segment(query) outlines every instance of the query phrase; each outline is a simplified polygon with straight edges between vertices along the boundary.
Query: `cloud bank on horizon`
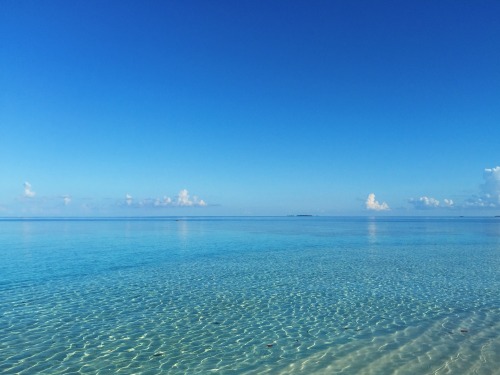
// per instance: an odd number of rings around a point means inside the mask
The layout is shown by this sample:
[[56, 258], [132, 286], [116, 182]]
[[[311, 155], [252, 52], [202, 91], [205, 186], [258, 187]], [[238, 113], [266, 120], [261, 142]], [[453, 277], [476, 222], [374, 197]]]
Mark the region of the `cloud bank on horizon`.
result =
[[183, 189], [179, 191], [179, 192], [175, 200], [165, 195], [163, 198], [154, 198], [156, 199], [148, 198], [139, 200], [137, 203], [133, 203], [133, 198], [130, 194], [126, 194], [125, 199], [125, 203], [127, 206], [142, 207], [204, 207], [208, 205], [204, 200], [199, 198], [196, 196], [191, 197], [187, 189]]
[[[500, 208], [500, 165], [492, 168], [485, 168], [483, 172], [483, 183], [479, 185], [478, 193], [467, 198], [461, 203], [457, 204], [453, 199], [447, 198], [440, 200], [434, 197], [424, 195], [417, 198], [411, 198], [406, 201], [412, 209], [419, 210], [450, 209], [489, 209]], [[175, 198], [167, 196], [160, 198], [154, 198], [134, 199], [131, 194], [127, 193], [124, 200], [115, 200], [114, 204], [107, 203], [107, 208], [124, 206], [134, 208], [191, 207], [208, 207], [207, 202], [195, 195], [191, 196], [187, 189], [181, 189]], [[39, 209], [45, 208], [49, 205], [62, 207], [75, 206], [73, 197], [67, 194], [50, 197], [38, 197], [30, 182], [26, 181], [23, 184], [23, 191], [22, 198], [18, 201], [26, 207], [35, 207]], [[383, 212], [392, 210], [386, 201], [378, 202], [375, 193], [370, 193], [365, 202], [365, 209], [369, 211]], [[99, 201], [88, 198], [95, 204], [81, 203], [81, 207], [99, 207]], [[10, 212], [9, 206], [2, 203], [2, 212]], [[78, 203], [86, 198], [77, 199]]]
[[191, 195], [187, 189], [181, 189], [174, 199], [166, 196], [162, 198], [152, 198], [136, 199], [129, 193], [125, 194], [125, 199], [81, 197], [74, 197], [68, 194], [63, 194], [48, 196], [41, 196], [37, 195], [31, 183], [26, 180], [23, 184], [23, 189], [22, 194], [9, 204], [0, 203], [0, 212], [4, 215], [8, 216], [12, 215], [16, 216], [20, 214], [29, 216], [33, 215], [42, 216], [81, 215], [113, 215], [117, 214], [126, 207], [137, 209], [155, 209], [165, 207], [178, 207], [182, 208], [187, 207], [208, 207], [207, 202], [196, 195]]
[[[492, 168], [486, 168], [483, 173], [484, 183], [480, 185], [480, 193], [471, 197], [466, 199], [462, 205], [456, 205], [452, 199], [447, 198], [443, 199], [442, 203], [434, 197], [422, 196], [418, 198], [412, 198], [408, 199], [408, 203], [413, 206], [414, 209], [421, 210], [444, 208], [450, 209], [453, 208], [500, 208], [500, 165]], [[391, 210], [386, 202], [380, 203], [376, 201], [374, 193], [370, 193], [365, 203], [366, 210], [379, 211]]]
[[454, 203], [452, 199], [447, 199], [446, 197], [443, 201], [443, 204], [438, 200], [432, 197], [423, 196], [416, 199], [412, 198], [407, 201], [416, 209], [423, 210], [427, 209], [440, 208], [450, 208], [454, 207]]

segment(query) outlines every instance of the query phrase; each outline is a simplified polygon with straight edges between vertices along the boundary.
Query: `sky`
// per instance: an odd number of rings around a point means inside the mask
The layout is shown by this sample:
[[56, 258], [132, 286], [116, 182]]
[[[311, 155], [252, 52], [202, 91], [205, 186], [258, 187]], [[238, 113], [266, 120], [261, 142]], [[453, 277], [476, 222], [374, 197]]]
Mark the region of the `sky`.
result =
[[0, 5], [0, 216], [147, 216], [194, 215], [500, 215], [500, 1], [474, 1], [268, 1], [51, 1], [1, 0]]

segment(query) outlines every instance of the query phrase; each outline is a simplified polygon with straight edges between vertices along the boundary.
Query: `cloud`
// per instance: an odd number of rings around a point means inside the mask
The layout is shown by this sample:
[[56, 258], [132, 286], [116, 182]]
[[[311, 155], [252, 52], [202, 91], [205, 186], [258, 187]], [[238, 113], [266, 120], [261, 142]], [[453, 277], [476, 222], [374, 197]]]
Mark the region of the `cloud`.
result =
[[414, 198], [410, 198], [408, 202], [414, 206], [414, 208], [419, 209], [430, 209], [439, 207], [440, 203], [437, 199], [430, 197], [424, 196], [416, 199]]
[[446, 199], [448, 198], [443, 199], [443, 203], [436, 199], [432, 197], [423, 196], [419, 198], [412, 198], [407, 201], [413, 205], [415, 209], [424, 210], [428, 209], [445, 208], [450, 208], [454, 207], [454, 203], [452, 199]]
[[454, 203], [452, 199], [446, 199], [446, 197], [443, 201], [445, 207], [453, 207], [454, 205]]
[[190, 198], [188, 190], [184, 189], [179, 192], [177, 199], [177, 205], [180, 206], [206, 206], [207, 204], [203, 200], [198, 198], [197, 196], [193, 196], [192, 200], [191, 198]]
[[480, 185], [480, 195], [468, 199], [465, 203], [465, 207], [480, 208], [496, 208], [500, 207], [500, 166], [497, 166], [493, 168], [486, 168], [483, 173], [484, 183]]
[[28, 182], [24, 182], [24, 196], [29, 198], [33, 198], [36, 194], [32, 189], [32, 187], [30, 183]]
[[164, 196], [163, 199], [155, 199], [153, 205], [156, 207], [160, 207], [171, 206], [172, 204], [172, 200], [170, 197]]
[[133, 204], [133, 200], [131, 195], [127, 194], [126, 197], [126, 203], [128, 206], [143, 207], [203, 207], [208, 205], [204, 200], [199, 198], [196, 196], [191, 197], [187, 189], [182, 189], [174, 200], [166, 195], [162, 198], [158, 198], [154, 199], [148, 198], [140, 200], [135, 204]]
[[485, 181], [481, 186], [482, 193], [485, 195], [482, 197], [492, 205], [496, 207], [500, 207], [500, 166], [492, 168], [487, 168], [484, 170], [483, 177]]
[[417, 199], [413, 198], [409, 200], [409, 203], [413, 204], [416, 209], [430, 209], [439, 207], [440, 203], [437, 199], [430, 197], [424, 196]]
[[386, 202], [380, 203], [379, 202], [375, 200], [375, 195], [374, 193], [370, 193], [365, 203], [366, 205], [366, 209], [368, 210], [381, 211], [390, 210], [390, 208]]
[[64, 205], [66, 206], [70, 204], [71, 202], [71, 197], [67, 195], [63, 195], [65, 196], [62, 196]]
[[128, 206], [132, 205], [133, 200], [132, 196], [127, 193], [125, 197], [125, 201]]
[[185, 189], [184, 189], [180, 191], [177, 198], [177, 205], [182, 206], [190, 206], [192, 205], [192, 201], [190, 201], [189, 196], [189, 192]]
[[205, 207], [203, 206], [207, 206], [207, 204], [203, 199], [199, 199], [195, 196], [194, 195], [195, 205]]

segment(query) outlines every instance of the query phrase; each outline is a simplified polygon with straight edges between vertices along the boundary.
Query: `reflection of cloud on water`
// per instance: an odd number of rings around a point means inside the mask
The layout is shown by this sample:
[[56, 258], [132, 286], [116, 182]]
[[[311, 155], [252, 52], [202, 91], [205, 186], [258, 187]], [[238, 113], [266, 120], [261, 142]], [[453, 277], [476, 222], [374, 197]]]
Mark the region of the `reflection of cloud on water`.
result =
[[370, 219], [370, 220], [368, 223], [367, 229], [368, 233], [368, 238], [370, 243], [375, 243], [377, 239], [377, 227], [376, 223], [374, 219]]
[[189, 229], [187, 220], [182, 219], [178, 219], [177, 222], [177, 232], [181, 241], [182, 241], [183, 245], [184, 245], [187, 240], [189, 232]]
[[22, 227], [22, 233], [23, 239], [27, 239], [30, 237], [31, 237], [33, 230], [33, 223], [28, 221], [23, 221], [22, 224], [21, 229]]

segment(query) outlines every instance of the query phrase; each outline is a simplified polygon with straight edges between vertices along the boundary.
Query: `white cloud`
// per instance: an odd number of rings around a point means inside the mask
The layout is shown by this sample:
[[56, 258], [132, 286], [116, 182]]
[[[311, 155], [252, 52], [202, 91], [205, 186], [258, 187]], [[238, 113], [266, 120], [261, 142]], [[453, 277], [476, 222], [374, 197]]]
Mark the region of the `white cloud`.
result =
[[193, 204], [189, 197], [189, 192], [185, 189], [184, 189], [180, 191], [177, 198], [177, 205], [182, 206], [190, 206]]
[[197, 199], [199, 198], [195, 196], [193, 197], [195, 204], [195, 205], [202, 206], [207, 206], [207, 203], [202, 199]]
[[485, 182], [481, 187], [481, 189], [484, 195], [484, 199], [488, 201], [491, 204], [496, 207], [500, 206], [500, 166], [492, 168], [486, 168], [483, 175]]
[[205, 201], [195, 196], [191, 199], [189, 193], [187, 189], [184, 189], [179, 192], [177, 199], [177, 205], [180, 206], [205, 206], [207, 205]]
[[36, 194], [32, 189], [32, 187], [30, 183], [28, 182], [24, 182], [24, 196], [29, 198], [33, 198]]
[[454, 205], [454, 203], [452, 199], [446, 199], [446, 197], [443, 201], [445, 207], [453, 207]]
[[455, 205], [452, 199], [444, 199], [443, 204], [438, 200], [432, 197], [423, 196], [419, 198], [412, 198], [407, 201], [413, 205], [415, 209], [419, 209], [423, 210], [427, 209], [446, 208], [451, 208]]
[[440, 206], [440, 202], [436, 199], [431, 197], [424, 196], [416, 199], [412, 197], [409, 201], [410, 205], [411, 204], [417, 209], [429, 209], [436, 208]]
[[70, 204], [71, 202], [71, 197], [67, 195], [66, 195], [62, 197], [63, 199], [64, 205], [66, 206]]
[[164, 196], [163, 199], [156, 199], [154, 202], [154, 206], [159, 207], [163, 207], [172, 205], [172, 200], [170, 197], [166, 196]]
[[494, 208], [495, 206], [479, 197], [475, 196], [465, 201], [464, 206], [467, 208]]
[[127, 193], [125, 197], [126, 204], [129, 206], [132, 204], [133, 200], [133, 199], [131, 195]]
[[196, 196], [191, 197], [187, 189], [183, 189], [178, 193], [177, 197], [173, 199], [167, 196], [160, 198], [153, 199], [149, 198], [139, 200], [136, 204], [133, 204], [133, 200], [131, 195], [127, 194], [126, 197], [126, 202], [128, 206], [145, 207], [203, 207], [208, 205], [204, 200], [199, 198]]
[[488, 208], [496, 208], [500, 207], [500, 166], [497, 166], [493, 168], [485, 168], [483, 175], [484, 183], [480, 187], [481, 191], [479, 196], [475, 196], [468, 199], [465, 203], [465, 207]]
[[375, 200], [375, 195], [374, 193], [370, 193], [365, 203], [366, 205], [366, 209], [369, 210], [382, 211], [386, 210], [390, 210], [390, 208], [386, 202], [380, 203], [379, 202]]

